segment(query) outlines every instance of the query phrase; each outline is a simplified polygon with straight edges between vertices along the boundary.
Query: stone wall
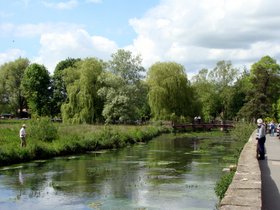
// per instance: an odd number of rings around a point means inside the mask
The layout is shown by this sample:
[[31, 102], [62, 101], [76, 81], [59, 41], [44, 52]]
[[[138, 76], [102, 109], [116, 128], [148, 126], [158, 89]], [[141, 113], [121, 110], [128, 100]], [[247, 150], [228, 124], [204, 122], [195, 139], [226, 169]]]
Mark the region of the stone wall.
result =
[[256, 131], [254, 131], [248, 141], [245, 145], [243, 149], [239, 158], [236, 172], [233, 178], [233, 180], [220, 204], [220, 210], [261, 210], [262, 203], [261, 194], [261, 172], [259, 166], [258, 160], [256, 158], [256, 146], [257, 142], [255, 139], [256, 135]]

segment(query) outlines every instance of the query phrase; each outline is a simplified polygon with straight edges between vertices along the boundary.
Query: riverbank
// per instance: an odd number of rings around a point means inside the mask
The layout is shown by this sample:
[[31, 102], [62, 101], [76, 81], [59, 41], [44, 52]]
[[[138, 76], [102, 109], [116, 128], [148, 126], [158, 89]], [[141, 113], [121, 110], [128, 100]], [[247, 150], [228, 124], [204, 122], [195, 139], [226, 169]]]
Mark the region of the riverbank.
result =
[[222, 200], [220, 204], [220, 210], [235, 209], [248, 209], [261, 210], [262, 205], [261, 192], [261, 174], [258, 161], [256, 158], [256, 147], [257, 141], [255, 140], [256, 132], [257, 131], [253, 132], [248, 141], [245, 145], [240, 155], [237, 168], [232, 181], [225, 194], [225, 196]]
[[130, 144], [147, 141], [163, 133], [168, 132], [168, 128], [154, 125], [135, 126], [115, 125], [75, 125], [59, 124], [61, 123], [54, 124], [57, 130], [57, 137], [51, 141], [45, 141], [36, 139], [33, 135], [27, 137], [27, 146], [23, 148], [20, 147], [19, 130], [23, 122], [27, 125], [27, 135], [33, 132], [33, 133], [38, 131], [31, 130], [30, 121], [15, 121], [6, 120], [1, 122], [0, 131], [1, 135], [0, 144], [0, 164], [1, 166], [24, 162], [39, 159], [46, 159], [54, 157], [75, 154], [80, 154], [89, 151], [94, 151], [104, 149], [120, 148]]

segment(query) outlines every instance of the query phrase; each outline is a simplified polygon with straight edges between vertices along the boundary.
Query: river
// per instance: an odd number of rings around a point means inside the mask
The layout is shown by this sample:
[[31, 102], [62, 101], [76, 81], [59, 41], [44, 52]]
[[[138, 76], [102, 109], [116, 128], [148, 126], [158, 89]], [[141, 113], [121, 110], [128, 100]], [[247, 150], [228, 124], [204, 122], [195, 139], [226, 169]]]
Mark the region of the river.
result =
[[92, 209], [119, 210], [179, 210], [188, 209], [192, 210], [215, 209], [218, 201], [214, 191], [215, 184], [222, 174], [222, 169], [230, 163], [231, 159], [228, 155], [232, 153], [230, 138], [222, 137], [202, 139], [181, 137], [172, 135], [163, 135], [144, 144], [139, 144], [116, 150], [92, 152], [82, 155], [55, 158], [48, 160], [42, 160], [0, 168], [0, 210], [27, 210], [87, 210]]

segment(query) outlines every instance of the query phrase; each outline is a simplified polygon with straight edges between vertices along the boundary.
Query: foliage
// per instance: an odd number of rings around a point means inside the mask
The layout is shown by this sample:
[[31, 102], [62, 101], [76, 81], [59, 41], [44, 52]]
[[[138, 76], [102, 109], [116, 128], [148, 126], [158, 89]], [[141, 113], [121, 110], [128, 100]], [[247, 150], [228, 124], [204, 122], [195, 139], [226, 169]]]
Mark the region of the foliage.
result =
[[108, 71], [101, 76], [100, 78], [103, 85], [101, 89], [98, 92], [99, 96], [103, 98], [104, 102], [104, 108], [102, 114], [105, 119], [106, 123], [114, 123], [118, 122], [122, 123], [126, 123], [134, 121], [142, 117], [146, 117], [147, 105], [146, 101], [147, 89], [145, 83], [140, 80], [142, 77], [141, 73], [145, 70], [141, 65], [141, 60], [140, 56], [133, 56], [131, 52], [123, 50], [119, 50], [114, 54], [112, 56], [112, 60], [108, 64]]
[[185, 117], [194, 115], [193, 114], [196, 106], [195, 101], [193, 89], [190, 86], [190, 84], [184, 71], [184, 67], [182, 65], [172, 62], [160, 63], [160, 62], [151, 66], [148, 72], [147, 82], [149, 87], [148, 100], [149, 106], [150, 104], [152, 114], [155, 119], [159, 119], [166, 120], [170, 119], [171, 115], [174, 113], [175, 116], [183, 116]]
[[41, 116], [46, 116], [50, 114], [50, 104], [51, 90], [50, 77], [49, 73], [46, 68], [42, 65], [41, 65], [34, 63], [30, 65], [29, 65], [25, 71], [24, 74], [21, 86], [23, 93], [27, 100], [29, 109], [34, 116], [36, 115]]
[[55, 69], [54, 73], [52, 77], [52, 85], [53, 89], [52, 104], [52, 108], [51, 112], [52, 116], [59, 116], [61, 113], [61, 106], [65, 101], [66, 103], [67, 95], [66, 86], [63, 77], [65, 69], [70, 68], [75, 66], [76, 62], [81, 61], [81, 59], [68, 58], [65, 60], [63, 60], [58, 63]]
[[14, 61], [3, 64], [0, 68], [0, 106], [2, 107], [2, 111], [9, 113], [13, 113], [16, 116], [22, 117], [23, 115], [23, 109], [28, 107], [27, 106], [26, 101], [24, 97], [20, 88], [25, 69], [27, 68], [29, 64], [29, 60], [24, 58], [19, 58]]
[[199, 71], [199, 73], [195, 76], [194, 77], [192, 83], [192, 87], [194, 88], [195, 92], [196, 96], [197, 95], [201, 105], [201, 109], [200, 113], [196, 113], [196, 117], [197, 116], [201, 115], [205, 122], [215, 119], [218, 115], [220, 109], [221, 111], [221, 107], [220, 98], [215, 86], [209, 79], [208, 77], [209, 73], [208, 69], [203, 69]]
[[230, 172], [223, 175], [216, 184], [214, 189], [216, 194], [219, 198], [221, 200], [224, 196], [228, 188], [228, 187], [231, 183], [234, 176], [235, 172]]
[[[156, 126], [97, 126], [82, 124], [75, 125], [65, 124], [51, 124], [48, 118], [39, 118], [41, 119], [29, 121], [31, 120], [24, 121], [27, 125], [27, 132], [28, 136], [27, 143], [27, 147], [21, 148], [20, 145], [20, 140], [18, 136], [21, 121], [17, 121], [13, 123], [8, 123], [8, 120], [1, 123], [0, 131], [1, 135], [0, 144], [0, 165], [10, 165], [8, 164], [23, 162], [43, 158], [50, 158], [56, 156], [67, 155], [102, 149], [109, 149], [122, 147], [128, 144], [147, 141], [165, 131], [162, 127]], [[57, 128], [57, 135], [51, 142], [49, 136], [53, 136]], [[43, 139], [47, 136], [47, 139]]]
[[103, 103], [102, 99], [98, 96], [97, 92], [100, 88], [99, 77], [103, 71], [103, 66], [102, 62], [94, 58], [87, 58], [86, 60], [80, 61], [76, 63], [75, 67], [69, 68], [65, 70], [64, 80], [65, 80], [68, 97], [67, 102], [62, 105], [62, 117], [65, 122], [78, 123], [92, 123], [96, 122], [101, 121], [101, 112], [103, 108]]
[[45, 141], [49, 142], [52, 141], [58, 137], [58, 132], [56, 126], [52, 123], [50, 118], [46, 117], [43, 117], [39, 118], [30, 120], [28, 132], [30, 132], [30, 137], [31, 137], [38, 140]]
[[[255, 128], [255, 125], [250, 123], [242, 122], [238, 122], [240, 123], [236, 123], [234, 128], [230, 133], [231, 138], [233, 138], [234, 142], [231, 146], [236, 149], [233, 150], [233, 156], [235, 160], [236, 164], [238, 161], [238, 159], [242, 150], [252, 133]], [[234, 174], [234, 172], [229, 172], [231, 173], [224, 174], [218, 182], [216, 183], [215, 190], [216, 195], [218, 196], [220, 200], [223, 198], [228, 188], [232, 181]]]
[[193, 81], [193, 85], [202, 105], [203, 103], [202, 110], [202, 114], [203, 118], [207, 121], [214, 119], [218, 117], [222, 119], [228, 119], [235, 115], [229, 111], [231, 111], [230, 107], [233, 100], [234, 89], [233, 88], [235, 79], [236, 79], [238, 74], [238, 70], [232, 66], [231, 61], [218, 61], [216, 66], [213, 70], [209, 71], [207, 69], [203, 69], [194, 77]]
[[280, 71], [280, 67], [275, 60], [268, 56], [264, 56], [257, 62], [252, 65], [250, 73], [250, 81], [252, 85], [252, 89], [247, 93], [245, 105], [242, 108], [239, 113], [241, 116], [247, 119], [255, 119], [260, 117], [263, 118], [267, 116], [273, 116], [275, 115], [272, 110], [272, 105], [277, 103], [278, 98], [279, 100], [280, 86], [280, 79], [279, 75]]
[[256, 125], [252, 123], [243, 122], [239, 122], [234, 125], [234, 129], [230, 131], [230, 133], [231, 137], [235, 140], [234, 142], [236, 150], [234, 151], [234, 155], [236, 159], [236, 163], [245, 144], [248, 140], [253, 131], [256, 129]]

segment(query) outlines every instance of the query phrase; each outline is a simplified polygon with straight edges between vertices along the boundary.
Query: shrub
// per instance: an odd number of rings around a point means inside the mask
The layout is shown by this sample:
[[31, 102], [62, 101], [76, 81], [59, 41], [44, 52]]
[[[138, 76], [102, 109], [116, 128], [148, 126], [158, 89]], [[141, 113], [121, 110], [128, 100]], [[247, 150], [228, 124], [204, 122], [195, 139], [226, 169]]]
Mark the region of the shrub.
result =
[[224, 174], [218, 182], [216, 183], [215, 190], [216, 195], [218, 196], [220, 200], [223, 198], [228, 188], [231, 183], [235, 172], [229, 172], [231, 173]]
[[35, 139], [44, 141], [49, 142], [57, 138], [58, 137], [58, 133], [57, 129], [53, 123], [51, 122], [50, 118], [46, 117], [44, 117], [40, 118], [31, 120], [29, 128], [30, 136]]

